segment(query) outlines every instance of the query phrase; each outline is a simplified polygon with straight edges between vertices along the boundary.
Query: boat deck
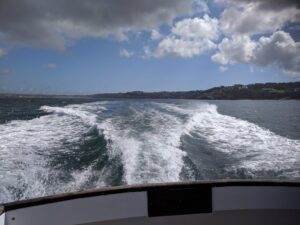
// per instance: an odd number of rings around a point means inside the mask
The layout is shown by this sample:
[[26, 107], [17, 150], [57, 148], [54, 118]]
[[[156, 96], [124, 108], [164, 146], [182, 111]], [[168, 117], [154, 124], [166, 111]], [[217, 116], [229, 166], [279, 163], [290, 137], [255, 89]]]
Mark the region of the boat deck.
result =
[[192, 224], [239, 224], [280, 224], [287, 225], [291, 224], [300, 225], [300, 183], [283, 181], [222, 180], [220, 181], [202, 181], [182, 183], [171, 183], [114, 187], [81, 192], [63, 194], [3, 204], [0, 219], [0, 225], [43, 225], [47, 224], [68, 225], [79, 224], [83, 225], [136, 224]]

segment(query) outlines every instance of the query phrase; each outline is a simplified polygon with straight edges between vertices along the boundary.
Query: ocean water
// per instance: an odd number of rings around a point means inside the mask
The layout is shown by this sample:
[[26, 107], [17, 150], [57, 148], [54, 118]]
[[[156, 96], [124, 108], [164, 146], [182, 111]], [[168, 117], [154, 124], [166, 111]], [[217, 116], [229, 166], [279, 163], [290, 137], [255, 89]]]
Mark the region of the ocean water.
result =
[[164, 100], [125, 100], [89, 102], [82, 100], [50, 99], [0, 99], [0, 203], [73, 191], [86, 190], [101, 187], [120, 185], [211, 179], [273, 179], [300, 180], [300, 101], [257, 101], [253, 100], [233, 101]]

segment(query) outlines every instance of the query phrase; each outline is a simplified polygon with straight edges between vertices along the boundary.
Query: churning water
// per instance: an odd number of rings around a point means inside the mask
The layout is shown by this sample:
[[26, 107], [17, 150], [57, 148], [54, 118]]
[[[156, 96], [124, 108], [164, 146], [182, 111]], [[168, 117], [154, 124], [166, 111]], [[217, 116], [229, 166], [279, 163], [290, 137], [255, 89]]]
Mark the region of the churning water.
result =
[[38, 100], [0, 100], [0, 202], [5, 202], [66, 192], [90, 189], [100, 187], [128, 184], [164, 182], [191, 180], [235, 178], [278, 179], [300, 179], [300, 102], [296, 101], [202, 101], [180, 100], [138, 100], [83, 102], [71, 102], [60, 100]]

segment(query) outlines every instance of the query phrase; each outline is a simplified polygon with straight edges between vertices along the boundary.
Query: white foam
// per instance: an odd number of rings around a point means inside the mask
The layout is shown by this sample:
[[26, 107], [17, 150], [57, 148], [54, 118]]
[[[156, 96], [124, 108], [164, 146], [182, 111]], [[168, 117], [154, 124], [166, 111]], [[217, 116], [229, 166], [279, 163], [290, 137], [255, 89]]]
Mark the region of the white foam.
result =
[[[102, 111], [106, 109], [103, 105], [105, 103], [101, 102], [102, 103], [97, 102], [99, 103], [90, 103], [78, 105], [69, 105], [65, 107], [60, 107], [42, 106], [40, 109], [46, 112], [53, 113], [70, 115], [71, 116], [77, 117], [81, 119], [86, 123], [91, 126], [96, 125], [97, 115], [98, 114]], [[96, 112], [97, 114], [94, 113]]]
[[[62, 144], [67, 143], [78, 142], [84, 133], [88, 131], [90, 127], [96, 125], [96, 119], [97, 115], [87, 111], [92, 109], [98, 112], [105, 109], [101, 105], [95, 106], [88, 104], [74, 105], [63, 107], [53, 107], [45, 106], [41, 107], [42, 110], [54, 113], [27, 121], [14, 121], [0, 125], [0, 184], [0, 202], [4, 202], [53, 194], [66, 191], [77, 190], [81, 184], [80, 180], [87, 176], [84, 172], [76, 171], [70, 176], [74, 177], [73, 185], [57, 183], [55, 178], [59, 172], [47, 165], [47, 156], [68, 150]], [[13, 189], [17, 190], [21, 188], [21, 193], [12, 193]]]
[[[227, 169], [245, 168], [249, 171], [266, 170], [276, 171], [285, 170], [286, 176], [299, 177], [300, 151], [300, 141], [288, 139], [247, 121], [220, 114], [215, 105], [204, 103], [194, 102], [190, 104], [180, 105], [168, 103], [150, 103], [145, 107], [141, 107], [137, 104], [128, 107], [129, 113], [115, 115], [100, 121], [97, 115], [105, 109], [106, 103], [92, 103], [59, 107], [44, 106], [40, 109], [52, 114], [26, 121], [14, 121], [0, 125], [0, 202], [4, 202], [82, 189], [91, 178], [99, 177], [96, 186], [103, 186], [106, 170], [94, 172], [91, 166], [82, 170], [70, 172], [71, 180], [61, 183], [55, 179], [61, 171], [57, 171], [47, 165], [47, 156], [62, 151], [67, 151], [61, 143], [79, 141], [83, 133], [96, 126], [104, 135], [108, 142], [109, 153], [111, 157], [120, 156], [124, 170], [124, 182], [131, 184], [176, 181], [180, 180], [180, 174], [184, 165], [184, 157], [187, 153], [180, 149], [182, 136], [186, 134], [192, 136], [196, 133], [208, 142], [216, 150], [226, 154], [233, 158], [237, 159], [238, 164], [232, 165]], [[13, 195], [11, 189], [22, 189], [21, 193]]]
[[269, 170], [276, 171], [293, 169], [293, 176], [299, 177], [300, 155], [300, 140], [293, 140], [276, 134], [267, 129], [261, 127], [257, 125], [244, 120], [218, 113], [216, 105], [202, 103], [191, 109], [183, 109], [174, 105], [166, 107], [178, 112], [190, 115], [190, 119], [185, 126], [185, 133], [191, 135], [194, 131], [209, 142], [217, 150], [229, 154], [234, 158], [240, 159], [240, 163], [234, 166], [238, 168], [245, 168], [250, 171], [263, 170]]
[[[110, 144], [110, 150], [113, 155], [118, 154], [121, 156], [125, 174], [125, 182], [129, 184], [177, 181], [180, 179], [180, 173], [184, 164], [183, 157], [186, 153], [180, 149], [180, 139], [182, 132], [183, 123], [175, 117], [150, 108], [145, 109], [133, 109], [132, 115], [134, 115], [134, 119], [122, 117], [113, 119], [108, 119], [99, 125], [108, 141]], [[143, 131], [136, 130], [134, 126], [130, 125], [130, 120], [133, 124], [137, 123], [141, 126], [143, 126]], [[141, 123], [144, 122], [138, 120], [146, 118], [146, 117], [150, 119], [149, 125]]]

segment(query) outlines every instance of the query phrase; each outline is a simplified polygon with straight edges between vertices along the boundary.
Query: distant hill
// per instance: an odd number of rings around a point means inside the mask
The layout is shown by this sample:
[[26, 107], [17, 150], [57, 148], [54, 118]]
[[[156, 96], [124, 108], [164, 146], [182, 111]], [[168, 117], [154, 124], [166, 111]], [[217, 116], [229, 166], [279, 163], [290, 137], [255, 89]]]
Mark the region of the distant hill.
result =
[[293, 82], [289, 83], [259, 83], [247, 85], [242, 85], [238, 84], [233, 86], [222, 86], [213, 88], [206, 90], [185, 91], [179, 92], [146, 92], [138, 91], [123, 93], [112, 93], [91, 95], [91, 97], [96, 98], [119, 98], [142, 99], [207, 99], [218, 99], [222, 100], [245, 99], [300, 99], [300, 82]]
[[222, 86], [213, 88], [206, 90], [183, 91], [173, 92], [168, 92], [164, 91], [160, 92], [147, 92], [137, 91], [122, 93], [109, 93], [89, 95], [43, 95], [21, 94], [0, 94], [0, 99], [3, 98], [51, 98], [74, 99], [87, 99], [91, 100], [98, 99], [206, 99], [217, 100], [252, 99], [300, 99], [300, 82], [293, 82], [289, 83], [259, 83], [246, 85], [242, 85], [238, 84], [233, 86]]

